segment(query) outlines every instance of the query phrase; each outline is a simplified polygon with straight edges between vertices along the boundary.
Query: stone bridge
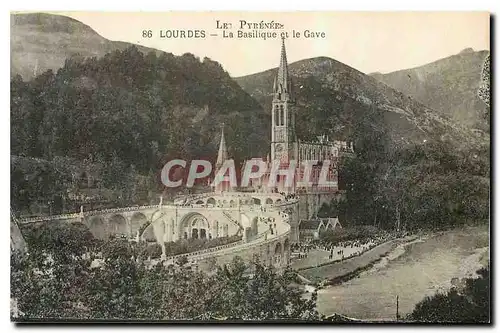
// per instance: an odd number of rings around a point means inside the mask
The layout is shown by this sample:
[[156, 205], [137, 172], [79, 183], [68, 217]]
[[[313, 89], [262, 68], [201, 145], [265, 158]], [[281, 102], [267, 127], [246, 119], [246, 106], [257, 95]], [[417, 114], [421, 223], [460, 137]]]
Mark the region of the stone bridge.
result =
[[[254, 260], [281, 266], [289, 261], [290, 242], [296, 241], [298, 234], [298, 200], [285, 200], [282, 195], [238, 192], [226, 192], [222, 193], [209, 193], [197, 196], [178, 199], [175, 204], [142, 206], [83, 212], [63, 215], [19, 220], [20, 224], [64, 222], [79, 222], [85, 224], [96, 238], [107, 239], [112, 235], [135, 240], [155, 241], [161, 245], [165, 255], [164, 243], [184, 239], [211, 239], [239, 234], [243, 236], [241, 241], [219, 247], [187, 254], [189, 260], [209, 269], [216, 263], [229, 262], [236, 254], [247, 260]], [[164, 259], [172, 261], [175, 257], [166, 258], [164, 254]]]

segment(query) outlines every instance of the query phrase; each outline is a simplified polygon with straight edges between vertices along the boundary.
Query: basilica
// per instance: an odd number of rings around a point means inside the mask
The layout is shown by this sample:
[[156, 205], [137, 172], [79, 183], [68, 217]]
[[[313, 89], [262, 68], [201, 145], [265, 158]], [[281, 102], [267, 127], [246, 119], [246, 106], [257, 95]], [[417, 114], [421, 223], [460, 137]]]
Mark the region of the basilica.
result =
[[[261, 157], [253, 158], [252, 161], [258, 160], [266, 163], [267, 167], [265, 175], [257, 180], [251, 182], [251, 189], [257, 192], [276, 192], [290, 194], [305, 192], [310, 193], [338, 192], [338, 162], [341, 157], [353, 153], [353, 144], [343, 141], [329, 140], [327, 135], [318, 136], [316, 141], [310, 142], [302, 141], [297, 138], [295, 130], [295, 114], [296, 110], [291, 78], [288, 67], [285, 42], [282, 38], [280, 62], [274, 81], [271, 119], [272, 123], [270, 153], [266, 158]], [[286, 182], [287, 175], [280, 174], [276, 176], [276, 180], [272, 182], [273, 186], [266, 186], [270, 181], [272, 165], [273, 161], [279, 161], [280, 169], [294, 168], [294, 182]], [[222, 132], [215, 171], [217, 171], [229, 157], [227, 150], [223, 128]], [[222, 181], [213, 185], [216, 192], [230, 191], [230, 181], [226, 176]], [[319, 180], [326, 175], [330, 185], [336, 183], [337, 186], [323, 186]], [[308, 182], [311, 186], [303, 187], [297, 186], [299, 181]], [[321, 174], [327, 165], [327, 175]]]

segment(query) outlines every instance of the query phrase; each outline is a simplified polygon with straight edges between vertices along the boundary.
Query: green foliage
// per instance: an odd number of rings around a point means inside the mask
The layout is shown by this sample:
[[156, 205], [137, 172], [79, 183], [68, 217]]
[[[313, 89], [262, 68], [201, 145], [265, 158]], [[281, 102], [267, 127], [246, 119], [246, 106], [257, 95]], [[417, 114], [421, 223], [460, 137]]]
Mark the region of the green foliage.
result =
[[220, 237], [213, 239], [183, 239], [173, 242], [165, 242], [166, 256], [177, 255], [186, 253], [195, 252], [201, 250], [215, 247], [233, 243], [238, 241], [242, 239], [242, 236], [234, 235], [232, 236]]
[[421, 322], [446, 323], [486, 323], [490, 322], [490, 271], [489, 266], [478, 271], [479, 277], [475, 279], [466, 279], [465, 287], [459, 289], [453, 288], [445, 294], [439, 293], [431, 297], [427, 297], [416, 305], [414, 310], [408, 317], [409, 320]]
[[20, 313], [20, 319], [28, 319], [75, 318], [85, 318], [86, 314], [85, 308], [81, 307], [83, 286], [89, 282], [89, 268], [91, 260], [73, 256], [66, 256], [60, 253], [35, 251], [30, 250], [29, 254], [22, 256], [15, 254], [11, 254], [11, 297], [17, 301], [17, 307]]
[[181, 156], [187, 159], [198, 157], [215, 157], [217, 136], [219, 131], [217, 124], [224, 121], [232, 127], [227, 132], [227, 140], [234, 143], [236, 158], [248, 157], [250, 152], [256, 153], [255, 148], [268, 150], [264, 134], [255, 143], [246, 140], [255, 128], [265, 130], [263, 119], [259, 118], [260, 106], [234, 82], [218, 63], [206, 58], [202, 61], [190, 54], [177, 57], [170, 54], [163, 54], [159, 57], [152, 53], [144, 55], [133, 46], [122, 51], [114, 51], [99, 59], [75, 57], [67, 59], [64, 66], [56, 73], [48, 71], [28, 82], [23, 82], [19, 75], [11, 80], [12, 154], [41, 157], [50, 160], [55, 156], [68, 156], [82, 160], [88, 158], [112, 163], [118, 171], [133, 165], [142, 173], [160, 169], [165, 156]]
[[138, 249], [138, 255], [143, 258], [159, 259], [160, 258], [162, 254], [162, 250], [161, 245], [157, 244], [158, 243], [150, 244], [149, 244], [145, 242], [142, 242], [137, 245]]
[[[74, 184], [66, 181], [71, 178], [71, 172], [52, 164], [55, 159], [62, 156], [79, 161], [102, 166], [102, 187], [113, 191], [115, 204], [120, 205], [141, 201], [148, 190], [164, 190], [158, 176], [167, 159], [175, 158], [215, 160], [221, 123], [226, 123], [226, 138], [231, 153], [237, 163], [251, 156], [264, 156], [268, 149], [268, 123], [260, 106], [232, 80], [218, 63], [206, 58], [201, 61], [190, 53], [178, 57], [165, 53], [159, 56], [153, 53], [143, 54], [134, 46], [121, 51], [115, 51], [99, 58], [70, 57], [57, 73], [48, 71], [27, 82], [17, 75], [11, 79], [11, 155], [35, 157], [47, 161], [46, 165], [34, 168], [12, 165], [12, 181], [13, 207], [15, 211], [28, 211], [32, 203], [40, 201], [46, 204], [51, 200], [54, 213], [62, 210], [61, 198], [56, 198], [73, 191]], [[137, 175], [147, 175], [150, 180], [146, 189], [138, 188]]]
[[277, 319], [289, 319], [318, 320], [320, 316], [315, 309], [316, 297], [315, 293], [309, 300], [302, 298], [302, 293], [297, 286], [298, 279], [295, 272], [287, 269], [281, 273], [276, 273], [273, 268], [263, 266], [259, 264], [254, 264], [251, 277], [247, 272], [249, 267], [244, 264], [240, 258], [236, 257], [231, 264], [220, 268], [216, 275], [216, 280], [220, 282], [215, 285], [218, 297], [214, 298], [214, 302], [211, 307], [211, 313], [216, 317], [222, 317], [247, 320], [257, 320], [261, 321]]
[[[286, 319], [306, 319], [313, 320], [321, 318], [315, 310], [315, 294], [310, 300], [302, 299], [302, 292], [293, 285], [298, 281], [295, 273], [288, 270], [279, 274], [273, 269], [258, 265], [248, 266], [238, 259], [229, 265], [219, 268], [216, 274], [208, 275], [202, 272], [195, 272], [185, 265], [173, 266], [166, 266], [161, 263], [146, 266], [143, 261], [135, 259], [130, 255], [134, 250], [132, 246], [111, 242], [105, 245], [100, 266], [90, 265], [91, 260], [75, 257], [70, 261], [62, 262], [58, 261], [59, 255], [55, 255], [53, 260], [39, 260], [31, 254], [23, 257], [13, 255], [11, 259], [11, 297], [17, 301], [20, 314], [18, 320], [49, 319], [126, 319], [173, 320], [206, 318], [211, 319], [234, 319], [257, 320]], [[115, 251], [106, 251], [111, 247]], [[248, 275], [250, 269], [254, 274]]]
[[404, 229], [426, 228], [439, 229], [487, 220], [489, 216], [489, 169], [488, 152], [480, 150], [459, 150], [455, 147], [444, 142], [431, 142], [402, 147], [386, 152], [382, 150], [374, 154], [375, 149], [366, 154], [360, 152], [356, 157], [346, 160], [342, 167], [342, 174], [347, 193], [344, 200], [337, 203], [341, 220], [356, 225], [369, 224], [385, 228]]
[[24, 227], [23, 235], [29, 247], [31, 253], [35, 253], [36, 256], [46, 253], [50, 253], [55, 256], [61, 256], [61, 258], [55, 258], [61, 260], [69, 260], [73, 256], [81, 256], [88, 251], [92, 250], [97, 246], [98, 242], [93, 236], [87, 227], [80, 223], [67, 223], [55, 221], [41, 225], [37, 225]]
[[56, 162], [52, 163], [40, 160], [30, 160], [21, 158], [11, 157], [11, 206], [16, 211], [29, 210], [31, 204], [43, 200], [51, 206], [52, 210], [52, 214], [58, 214], [62, 209], [62, 199], [71, 187], [71, 172], [67, 166]]

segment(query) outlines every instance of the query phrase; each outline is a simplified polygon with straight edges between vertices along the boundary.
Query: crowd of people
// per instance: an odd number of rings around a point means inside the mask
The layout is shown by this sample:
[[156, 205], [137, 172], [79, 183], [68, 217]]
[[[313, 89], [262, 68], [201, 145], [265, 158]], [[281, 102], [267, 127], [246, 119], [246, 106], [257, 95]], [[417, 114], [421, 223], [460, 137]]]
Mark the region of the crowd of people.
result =
[[311, 250], [317, 250], [328, 251], [328, 260], [342, 260], [360, 255], [366, 251], [371, 249], [376, 246], [385, 242], [393, 237], [387, 233], [380, 233], [362, 239], [344, 240], [319, 239], [311, 242], [294, 244], [291, 249], [295, 254], [297, 259], [307, 258]]
[[285, 200], [289, 200], [298, 199], [298, 196], [297, 195], [292, 193], [293, 194], [287, 194], [283, 192], [280, 192], [278, 193], [285, 197]]

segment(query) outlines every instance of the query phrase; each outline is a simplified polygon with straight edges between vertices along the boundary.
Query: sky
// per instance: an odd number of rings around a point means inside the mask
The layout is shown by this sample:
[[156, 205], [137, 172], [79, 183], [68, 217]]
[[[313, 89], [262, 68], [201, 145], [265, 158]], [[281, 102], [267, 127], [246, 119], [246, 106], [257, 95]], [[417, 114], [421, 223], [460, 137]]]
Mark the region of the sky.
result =
[[[189, 52], [201, 58], [208, 57], [220, 63], [234, 77], [251, 74], [279, 66], [280, 32], [288, 32], [289, 36], [286, 40], [288, 62], [320, 56], [333, 58], [365, 73], [379, 72], [383, 73], [420, 66], [457, 53], [466, 48], [477, 50], [489, 50], [489, 14], [485, 12], [284, 12], [127, 12], [52, 12], [56, 14], [69, 16], [86, 24], [107, 39], [134, 43], [179, 55]], [[264, 32], [279, 32], [276, 39], [246, 38], [237, 38], [238, 29], [249, 33], [255, 30], [246, 28], [241, 29], [240, 20], [251, 22], [278, 22], [283, 25], [283, 29], [269, 29]], [[162, 39], [161, 34], [165, 35], [167, 30], [205, 30], [206, 38]], [[233, 33], [234, 38], [223, 38], [223, 29], [217, 29], [217, 20], [223, 23], [231, 23], [231, 29], [226, 29], [226, 34]], [[318, 38], [305, 38], [305, 30], [318, 33]], [[151, 30], [152, 38], [141, 36], [144, 30]], [[300, 37], [291, 37], [293, 31], [300, 33]]]

